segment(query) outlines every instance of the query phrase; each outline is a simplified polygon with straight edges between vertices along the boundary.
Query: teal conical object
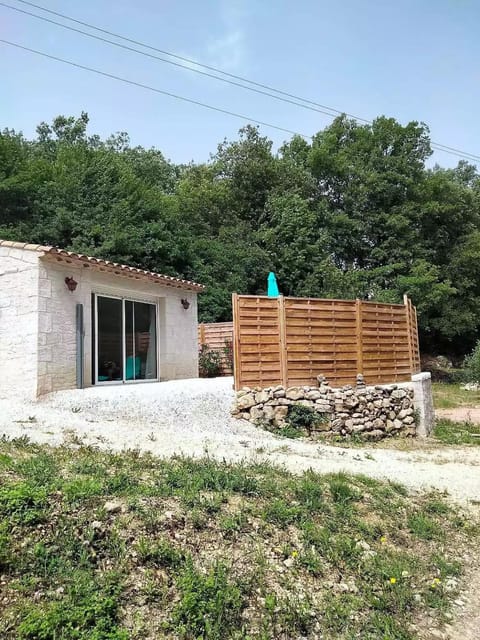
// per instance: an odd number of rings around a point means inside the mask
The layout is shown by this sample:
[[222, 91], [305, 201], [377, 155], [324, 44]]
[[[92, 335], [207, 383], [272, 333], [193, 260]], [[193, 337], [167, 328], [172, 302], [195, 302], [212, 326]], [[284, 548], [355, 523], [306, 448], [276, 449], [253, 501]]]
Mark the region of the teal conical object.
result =
[[270, 297], [277, 297], [280, 295], [276, 278], [275, 274], [271, 271], [268, 276], [268, 280], [267, 295]]

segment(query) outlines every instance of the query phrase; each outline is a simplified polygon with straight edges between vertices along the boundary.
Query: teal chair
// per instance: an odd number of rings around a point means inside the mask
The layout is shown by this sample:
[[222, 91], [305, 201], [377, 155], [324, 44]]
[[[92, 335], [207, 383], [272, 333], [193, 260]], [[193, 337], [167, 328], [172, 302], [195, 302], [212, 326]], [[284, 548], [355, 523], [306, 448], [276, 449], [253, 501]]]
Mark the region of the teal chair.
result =
[[130, 380], [139, 379], [141, 370], [141, 360], [140, 356], [132, 357], [134, 356], [128, 356], [126, 359], [125, 380]]

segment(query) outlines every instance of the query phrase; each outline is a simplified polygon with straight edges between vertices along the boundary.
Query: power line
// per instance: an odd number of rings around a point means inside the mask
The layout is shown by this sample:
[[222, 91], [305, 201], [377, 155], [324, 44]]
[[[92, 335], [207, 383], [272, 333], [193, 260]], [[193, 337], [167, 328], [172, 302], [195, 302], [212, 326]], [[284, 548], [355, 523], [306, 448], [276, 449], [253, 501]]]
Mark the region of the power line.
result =
[[293, 135], [297, 135], [312, 140], [312, 136], [304, 134], [276, 125], [218, 107], [176, 94], [132, 80], [91, 67], [62, 58], [9, 41], [4, 39], [0, 39], [1, 43], [53, 60], [112, 79], [170, 97], [214, 111], [218, 112], [263, 126], [271, 128]]
[[[287, 92], [214, 67], [196, 61], [99, 27], [34, 3], [27, 0], [15, 0], [18, 2], [41, 10], [45, 12], [105, 34], [182, 61], [225, 76], [225, 78], [195, 69], [190, 66], [184, 65], [137, 50], [94, 35], [20, 9], [2, 2], [0, 4], [6, 7], [31, 16], [96, 39], [158, 60], [166, 63], [181, 67], [193, 72], [252, 91], [304, 108], [319, 112], [332, 117], [339, 115], [345, 115], [358, 121], [372, 125], [372, 121]], [[431, 140], [431, 145], [434, 149], [469, 160], [480, 161], [479, 155], [468, 152], [443, 144]], [[227, 77], [253, 86], [251, 87], [227, 80]], [[266, 91], [252, 88], [257, 87]]]
[[[353, 115], [292, 94], [287, 92], [220, 69], [168, 51], [159, 48], [123, 35], [110, 31], [61, 13], [49, 9], [40, 5], [24, 0], [15, 0], [18, 2], [41, 10], [45, 12], [81, 25], [105, 34], [165, 55], [198, 67], [219, 73], [224, 76], [285, 96], [340, 115], [344, 115], [369, 124], [370, 121], [364, 119]], [[185, 68], [195, 72], [189, 65]]]
[[[12, 42], [4, 39], [0, 39], [0, 43], [6, 44], [25, 51], [84, 70], [137, 87], [170, 97], [211, 110], [267, 127], [293, 135], [297, 135], [309, 140], [313, 139], [313, 136], [301, 133], [276, 125], [218, 107], [156, 88], [149, 85], [125, 78], [65, 59]], [[457, 156], [458, 154], [448, 151], [444, 152]]]
[[480, 156], [454, 148], [450, 146], [445, 145], [435, 142], [431, 142], [431, 145], [435, 147], [437, 150], [452, 154], [453, 155], [464, 156], [466, 160], [470, 158], [474, 160], [480, 161]]
[[197, 73], [204, 76], [259, 94], [306, 109], [318, 112], [331, 117], [336, 117], [331, 112], [314, 107], [309, 106], [300, 102], [282, 97], [279, 95], [250, 86], [207, 72], [198, 69], [194, 69], [189, 66], [128, 46], [100, 36], [98, 36], [76, 28], [16, 7], [2, 1], [1, 0], [0, 5], [4, 7], [40, 20], [80, 34], [85, 36], [146, 57]]

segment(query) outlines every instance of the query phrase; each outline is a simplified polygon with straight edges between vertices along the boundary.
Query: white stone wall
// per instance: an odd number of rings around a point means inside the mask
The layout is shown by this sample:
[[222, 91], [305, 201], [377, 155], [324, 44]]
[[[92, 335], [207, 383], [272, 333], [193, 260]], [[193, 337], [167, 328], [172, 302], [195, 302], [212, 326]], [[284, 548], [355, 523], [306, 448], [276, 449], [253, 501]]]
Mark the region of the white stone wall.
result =
[[[99, 271], [89, 267], [77, 266], [53, 262], [50, 257], [41, 260], [39, 284], [39, 364], [38, 395], [76, 386], [76, 336], [75, 332], [76, 304], [82, 303], [84, 307], [85, 340], [84, 347], [84, 376], [85, 386], [90, 386], [92, 379], [92, 364], [94, 356], [92, 351], [91, 294], [95, 293], [136, 299], [158, 304], [158, 352], [159, 374], [161, 380], [198, 377], [197, 312], [197, 293]], [[75, 292], [70, 292], [65, 284], [65, 276], [71, 276], [79, 283]], [[189, 299], [190, 305], [188, 310], [182, 309], [181, 298]]]
[[282, 427], [289, 423], [289, 419], [294, 409], [305, 412], [302, 419], [305, 434], [314, 435], [321, 434], [326, 437], [346, 437], [357, 436], [367, 440], [378, 440], [390, 436], [417, 436], [416, 424], [418, 417], [415, 412], [414, 388], [412, 383], [385, 385], [366, 387], [360, 374], [358, 386], [354, 387], [350, 385], [340, 388], [331, 388], [325, 382], [324, 376], [319, 375], [319, 387], [297, 386], [286, 388], [281, 385], [260, 389], [245, 388], [237, 392], [232, 413], [237, 416], [272, 429]]
[[[38, 381], [37, 394], [41, 395], [55, 390], [75, 388], [76, 384], [76, 360], [75, 307], [76, 303], [83, 303], [88, 294], [88, 283], [79, 268], [70, 268], [66, 270], [59, 265], [41, 259], [39, 273], [38, 372]], [[67, 288], [64, 280], [67, 275], [73, 277], [79, 283], [75, 292], [70, 292]]]
[[36, 396], [38, 351], [37, 337], [38, 333], [38, 307], [39, 303], [38, 288], [39, 269], [38, 252], [28, 251], [0, 246], [0, 397], [21, 396], [29, 400]]

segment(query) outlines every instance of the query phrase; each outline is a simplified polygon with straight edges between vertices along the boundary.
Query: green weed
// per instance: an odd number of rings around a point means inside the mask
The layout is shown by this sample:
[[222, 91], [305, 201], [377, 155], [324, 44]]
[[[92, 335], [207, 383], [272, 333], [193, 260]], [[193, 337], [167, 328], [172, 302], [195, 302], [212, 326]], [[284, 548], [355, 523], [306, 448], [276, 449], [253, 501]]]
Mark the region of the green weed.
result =
[[411, 515], [408, 519], [408, 525], [412, 533], [417, 537], [424, 540], [436, 540], [443, 539], [445, 536], [442, 527], [434, 520], [430, 517], [420, 512], [418, 512]]
[[445, 444], [454, 445], [480, 445], [480, 425], [477, 425], [470, 422], [457, 422], [446, 419], [441, 419], [436, 422], [433, 433], [435, 438]]
[[105, 575], [101, 583], [97, 582], [92, 583], [90, 576], [77, 572], [70, 583], [64, 595], [57, 601], [53, 600], [36, 604], [25, 605], [21, 613], [21, 621], [18, 627], [18, 640], [128, 640], [129, 636], [127, 630], [121, 628], [118, 623], [118, 616], [120, 585], [119, 578], [115, 574]]
[[150, 539], [143, 537], [137, 542], [136, 548], [139, 561], [143, 564], [151, 566], [160, 566], [178, 569], [185, 563], [185, 554], [181, 551], [177, 550], [170, 542], [164, 539], [151, 541]]
[[12, 522], [15, 522], [32, 525], [42, 521], [45, 517], [45, 509], [47, 505], [47, 495], [45, 490], [41, 488], [35, 487], [26, 482], [17, 482], [0, 488], [0, 516], [8, 516]]
[[214, 564], [206, 574], [199, 572], [190, 561], [176, 581], [181, 596], [173, 611], [171, 622], [171, 629], [182, 638], [206, 638], [213, 640], [221, 640], [231, 637], [241, 624], [241, 613], [246, 604], [245, 596], [235, 582], [230, 580], [227, 567], [221, 563]]

